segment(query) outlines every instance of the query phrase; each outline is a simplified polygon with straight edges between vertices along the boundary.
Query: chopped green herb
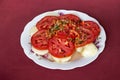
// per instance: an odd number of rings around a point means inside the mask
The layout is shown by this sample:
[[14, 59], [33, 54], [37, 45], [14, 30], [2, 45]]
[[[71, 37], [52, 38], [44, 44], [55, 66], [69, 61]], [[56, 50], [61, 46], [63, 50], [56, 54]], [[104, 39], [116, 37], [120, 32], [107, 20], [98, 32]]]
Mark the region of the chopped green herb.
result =
[[69, 37], [69, 41], [72, 41], [74, 39], [70, 38]]
[[85, 41], [79, 41], [79, 44], [81, 44]]
[[54, 28], [54, 30], [59, 30], [60, 29], [59, 25], [55, 25]]
[[79, 30], [80, 28], [81, 27], [76, 27], [76, 30]]
[[48, 31], [52, 32], [60, 29], [61, 28], [57, 25], [55, 25]]

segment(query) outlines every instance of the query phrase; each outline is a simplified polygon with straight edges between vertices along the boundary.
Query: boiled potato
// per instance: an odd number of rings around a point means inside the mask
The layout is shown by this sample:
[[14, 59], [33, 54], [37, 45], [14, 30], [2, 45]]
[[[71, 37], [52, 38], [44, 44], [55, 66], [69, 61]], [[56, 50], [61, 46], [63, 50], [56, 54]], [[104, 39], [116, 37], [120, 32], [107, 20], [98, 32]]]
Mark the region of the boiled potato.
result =
[[88, 44], [83, 47], [83, 49], [81, 53], [83, 57], [91, 57], [95, 56], [98, 50], [96, 46], [92, 43]]
[[71, 58], [71, 56], [62, 58], [59, 58], [52, 56], [53, 60], [58, 63], [63, 63], [68, 62]]
[[37, 26], [33, 26], [30, 30], [30, 36], [31, 36], [39, 30], [35, 27]]
[[32, 46], [32, 51], [37, 54], [40, 55], [44, 55], [48, 53], [48, 50], [38, 50]]

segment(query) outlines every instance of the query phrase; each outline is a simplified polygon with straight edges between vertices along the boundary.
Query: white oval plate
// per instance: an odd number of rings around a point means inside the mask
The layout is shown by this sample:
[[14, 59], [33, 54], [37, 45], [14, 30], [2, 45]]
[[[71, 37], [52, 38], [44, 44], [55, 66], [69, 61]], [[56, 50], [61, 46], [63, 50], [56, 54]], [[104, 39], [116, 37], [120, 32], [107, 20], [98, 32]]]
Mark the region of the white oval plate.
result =
[[[68, 70], [73, 69], [77, 67], [82, 67], [94, 61], [98, 56], [104, 49], [105, 46], [106, 36], [105, 32], [103, 28], [99, 23], [97, 20], [82, 12], [71, 10], [54, 10], [56, 11], [52, 11], [46, 12], [37, 16], [31, 21], [26, 25], [21, 35], [20, 42], [25, 54], [26, 54], [26, 56], [32, 60], [37, 64], [46, 68], [53, 69]], [[45, 16], [52, 15], [61, 15], [63, 14], [72, 14], [77, 15], [81, 19], [85, 21], [86, 20], [88, 20], [96, 22], [99, 26], [101, 30], [100, 35], [98, 41], [100, 42], [96, 44], [98, 45], [96, 46], [100, 46], [99, 47], [97, 54], [94, 57], [86, 58], [83, 57], [82, 59], [76, 61], [70, 62], [64, 64], [60, 64], [55, 62], [51, 62], [43, 58], [44, 59], [38, 59], [40, 58], [31, 52], [30, 36], [29, 32], [31, 28], [32, 27], [42, 18]]]

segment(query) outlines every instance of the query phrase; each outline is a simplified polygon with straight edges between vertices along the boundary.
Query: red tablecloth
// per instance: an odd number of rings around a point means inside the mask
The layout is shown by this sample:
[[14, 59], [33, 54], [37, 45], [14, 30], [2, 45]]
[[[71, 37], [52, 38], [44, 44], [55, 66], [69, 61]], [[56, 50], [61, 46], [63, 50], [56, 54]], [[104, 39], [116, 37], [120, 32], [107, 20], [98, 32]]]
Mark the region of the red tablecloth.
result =
[[[120, 52], [120, 35], [119, 37], [120, 29], [120, 1], [118, 0], [0, 0], [0, 80], [120, 80]], [[56, 10], [57, 9], [65, 9], [76, 10], [81, 11], [87, 13], [97, 19], [105, 29], [107, 36], [107, 40], [105, 49], [95, 61], [88, 65], [84, 67], [66, 71], [58, 70], [53, 70], [47, 69], [37, 65], [31, 60], [27, 57], [25, 55], [20, 45], [20, 37], [21, 33], [23, 30], [25, 25], [36, 16], [41, 13], [52, 10]]]

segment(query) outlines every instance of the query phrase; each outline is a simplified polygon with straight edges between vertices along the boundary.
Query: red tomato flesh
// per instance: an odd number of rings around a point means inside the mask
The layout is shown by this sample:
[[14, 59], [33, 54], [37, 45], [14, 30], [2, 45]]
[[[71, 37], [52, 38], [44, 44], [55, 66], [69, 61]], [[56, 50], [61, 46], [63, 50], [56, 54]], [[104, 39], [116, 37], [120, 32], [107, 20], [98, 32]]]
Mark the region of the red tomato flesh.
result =
[[48, 49], [51, 55], [53, 55], [55, 57], [60, 58], [67, 57], [72, 55], [75, 49], [74, 44], [70, 41], [66, 39], [68, 38], [63, 39], [63, 38], [54, 37], [49, 40], [49, 45]]
[[32, 46], [39, 50], [43, 50], [48, 49], [48, 35], [47, 30], [43, 30], [36, 32], [31, 38], [31, 42]]
[[94, 40], [97, 38], [100, 32], [100, 28], [99, 28], [98, 24], [92, 21], [83, 21], [82, 24], [83, 27], [87, 29], [88, 29], [93, 32], [94, 36]]
[[53, 25], [54, 27], [55, 22], [59, 19], [58, 18], [57, 16], [46, 16], [40, 20], [36, 25], [36, 26], [38, 30], [45, 29], [50, 29]]

